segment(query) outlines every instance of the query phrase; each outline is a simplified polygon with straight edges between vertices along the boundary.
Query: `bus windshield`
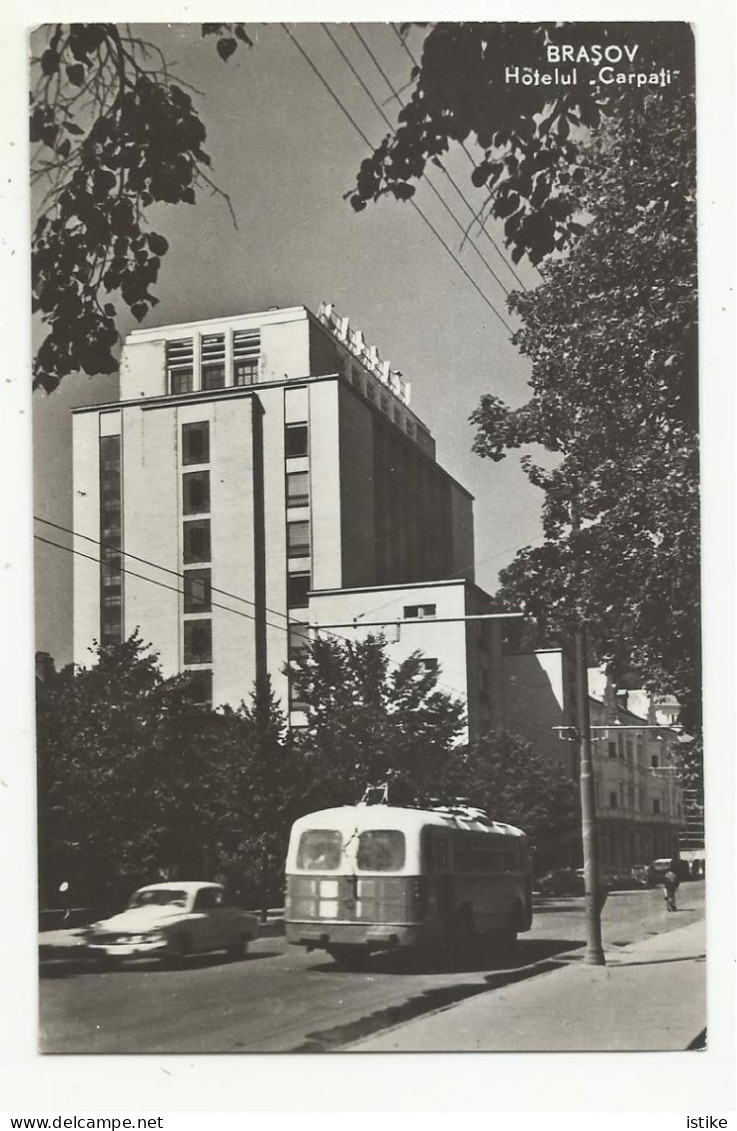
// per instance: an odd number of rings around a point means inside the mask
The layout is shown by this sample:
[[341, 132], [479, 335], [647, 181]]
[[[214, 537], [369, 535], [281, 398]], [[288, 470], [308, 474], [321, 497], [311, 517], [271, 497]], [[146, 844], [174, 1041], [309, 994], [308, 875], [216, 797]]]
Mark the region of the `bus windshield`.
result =
[[342, 842], [342, 836], [339, 830], [309, 830], [302, 833], [299, 843], [297, 859], [297, 867], [302, 870], [336, 870], [340, 865]]
[[361, 833], [358, 840], [357, 859], [357, 868], [361, 871], [368, 871], [390, 872], [402, 870], [405, 862], [405, 837], [403, 833], [397, 830], [369, 830]]

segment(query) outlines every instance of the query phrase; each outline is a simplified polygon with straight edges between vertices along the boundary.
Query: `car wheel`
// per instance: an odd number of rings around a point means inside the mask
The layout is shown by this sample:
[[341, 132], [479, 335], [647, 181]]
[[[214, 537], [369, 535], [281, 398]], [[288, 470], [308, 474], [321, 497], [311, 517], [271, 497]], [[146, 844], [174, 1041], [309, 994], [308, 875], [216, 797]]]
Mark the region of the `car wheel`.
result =
[[227, 948], [226, 953], [229, 960], [234, 962], [244, 959], [247, 955], [250, 941], [248, 936], [242, 936], [234, 943]]
[[165, 965], [173, 967], [180, 965], [183, 960], [190, 952], [190, 945], [187, 936], [181, 934], [177, 934], [172, 937], [169, 943], [167, 953], [162, 957], [162, 961]]

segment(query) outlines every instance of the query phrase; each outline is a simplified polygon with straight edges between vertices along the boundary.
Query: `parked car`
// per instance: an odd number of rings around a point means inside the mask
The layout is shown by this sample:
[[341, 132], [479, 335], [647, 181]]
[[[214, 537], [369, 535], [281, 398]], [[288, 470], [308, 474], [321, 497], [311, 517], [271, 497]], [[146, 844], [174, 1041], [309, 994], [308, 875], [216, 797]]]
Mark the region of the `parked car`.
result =
[[86, 932], [87, 947], [109, 965], [128, 958], [157, 957], [165, 961], [179, 960], [188, 955], [224, 950], [234, 959], [244, 957], [250, 942], [258, 936], [258, 920], [256, 916], [243, 911], [234, 905], [221, 885], [212, 883], [185, 881], [153, 884], [139, 889], [133, 894], [125, 910], [109, 918], [92, 924]]
[[600, 878], [603, 885], [610, 891], [614, 891], [637, 890], [647, 885], [631, 871], [621, 872], [613, 872], [609, 871], [602, 873]]
[[653, 869], [651, 864], [636, 864], [631, 867], [631, 874], [638, 887], [647, 888], [654, 886], [655, 881]]
[[566, 869], [557, 869], [548, 872], [534, 883], [534, 889], [544, 896], [571, 895], [584, 895], [584, 880], [582, 870]]

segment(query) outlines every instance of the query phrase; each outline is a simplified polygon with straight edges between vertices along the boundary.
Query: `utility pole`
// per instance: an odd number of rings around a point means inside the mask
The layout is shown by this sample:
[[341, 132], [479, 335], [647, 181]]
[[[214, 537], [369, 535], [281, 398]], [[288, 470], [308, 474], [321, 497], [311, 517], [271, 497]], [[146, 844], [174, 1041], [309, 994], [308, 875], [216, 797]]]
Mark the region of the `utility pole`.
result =
[[583, 964], [594, 965], [606, 965], [601, 936], [601, 908], [596, 821], [596, 805], [591, 740], [588, 681], [587, 636], [585, 625], [580, 623], [574, 633], [577, 703], [577, 726], [580, 748], [580, 789], [582, 824], [582, 839], [585, 885], [585, 903], [587, 934], [587, 945]]

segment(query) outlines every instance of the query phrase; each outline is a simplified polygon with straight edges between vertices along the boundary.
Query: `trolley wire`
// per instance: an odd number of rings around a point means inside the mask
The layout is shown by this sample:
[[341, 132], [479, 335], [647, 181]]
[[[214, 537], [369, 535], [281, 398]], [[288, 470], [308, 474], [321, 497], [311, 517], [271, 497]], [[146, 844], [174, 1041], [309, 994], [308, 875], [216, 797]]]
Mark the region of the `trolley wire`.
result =
[[[479, 286], [426, 215], [413, 199], [409, 199], [409, 203], [419, 215], [435, 237], [477, 292], [482, 300], [493, 313], [510, 335], [514, 335], [514, 330]], [[352, 116], [307, 52], [293, 35], [286, 24], [282, 23], [282, 27], [292, 42], [361, 138], [371, 151], [375, 149], [368, 137]]]

